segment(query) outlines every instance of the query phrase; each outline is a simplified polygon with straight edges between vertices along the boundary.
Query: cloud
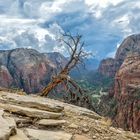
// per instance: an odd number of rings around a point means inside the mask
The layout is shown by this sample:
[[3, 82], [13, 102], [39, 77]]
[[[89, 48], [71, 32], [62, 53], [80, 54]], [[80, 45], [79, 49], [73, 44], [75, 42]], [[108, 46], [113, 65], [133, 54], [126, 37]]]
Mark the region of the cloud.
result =
[[[55, 50], [55, 49], [58, 44], [57, 42], [58, 36], [59, 31], [63, 31], [61, 27], [56, 23], [51, 24], [48, 28], [45, 28], [45, 29], [37, 25], [40, 24], [38, 23], [40, 22], [33, 19], [28, 19], [12, 18], [8, 18], [5, 16], [0, 16], [0, 20], [2, 21], [0, 25], [0, 49], [9, 49], [21, 47], [32, 48], [36, 49], [42, 52], [56, 51]], [[61, 46], [59, 46], [60, 48], [61, 50]]]
[[131, 1], [133, 0], [102, 0], [98, 1], [92, 0], [15, 0], [5, 0], [0, 2], [0, 49], [9, 49], [19, 47], [29, 47], [34, 48], [42, 52], [54, 51], [58, 51], [64, 53], [65, 51], [64, 46], [57, 41], [60, 32], [66, 31], [70, 31], [74, 33], [78, 32], [83, 35], [83, 40], [85, 40], [86, 47], [87, 51], [92, 51], [94, 54], [96, 51], [96, 57], [100, 59], [110, 56], [114, 55], [117, 48], [117, 44], [120, 44], [123, 39], [127, 36], [134, 33], [139, 33], [140, 28], [140, 24], [138, 24], [140, 20], [140, 4], [139, 0]]

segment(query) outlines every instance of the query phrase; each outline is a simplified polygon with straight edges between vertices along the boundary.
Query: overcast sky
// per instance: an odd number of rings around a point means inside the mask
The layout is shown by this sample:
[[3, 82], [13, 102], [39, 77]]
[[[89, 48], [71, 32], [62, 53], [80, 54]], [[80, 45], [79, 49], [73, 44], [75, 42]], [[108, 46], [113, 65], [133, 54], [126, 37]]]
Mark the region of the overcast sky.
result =
[[70, 31], [74, 33], [78, 32], [83, 35], [86, 43], [86, 47], [88, 51], [92, 51], [99, 59], [107, 57], [113, 57], [115, 53], [116, 49], [125, 37], [131, 34], [139, 33], [140, 29], [140, 0], [0, 0], [0, 49], [10, 49], [20, 47], [33, 48], [39, 51], [43, 52], [58, 51], [64, 53], [64, 48], [57, 44], [56, 40], [60, 31]]

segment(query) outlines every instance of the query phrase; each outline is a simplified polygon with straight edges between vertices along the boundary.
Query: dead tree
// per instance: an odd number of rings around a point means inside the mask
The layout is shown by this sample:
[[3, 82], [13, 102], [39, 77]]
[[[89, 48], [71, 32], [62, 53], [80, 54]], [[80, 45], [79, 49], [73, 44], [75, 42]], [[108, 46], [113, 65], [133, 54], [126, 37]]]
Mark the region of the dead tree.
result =
[[65, 86], [66, 91], [72, 95], [75, 95], [74, 92], [75, 91], [81, 95], [83, 95], [83, 90], [78, 85], [69, 75], [71, 70], [76, 67], [80, 64], [84, 65], [83, 60], [83, 59], [89, 55], [84, 49], [84, 42], [82, 40], [82, 36], [78, 34], [76, 36], [72, 36], [71, 33], [64, 33], [62, 36], [61, 40], [65, 45], [68, 51], [70, 56], [68, 61], [67, 63], [56, 76], [53, 76], [52, 80], [43, 90], [41, 94], [41, 96], [46, 96], [55, 88], [59, 85], [61, 84]]

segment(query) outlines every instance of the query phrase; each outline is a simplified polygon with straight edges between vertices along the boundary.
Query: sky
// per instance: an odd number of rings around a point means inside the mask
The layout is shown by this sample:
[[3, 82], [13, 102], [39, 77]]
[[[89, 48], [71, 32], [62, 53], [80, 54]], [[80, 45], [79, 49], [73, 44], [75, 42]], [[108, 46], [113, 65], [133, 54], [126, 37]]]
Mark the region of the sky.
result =
[[10, 49], [22, 47], [35, 49], [41, 52], [50, 52], [57, 51], [64, 54], [66, 49], [57, 41], [59, 37], [60, 32], [66, 31], [70, 31], [74, 34], [78, 33], [82, 35], [85, 42], [85, 47], [87, 51], [91, 51], [98, 60], [108, 57], [114, 57], [116, 50], [124, 38], [132, 34], [139, 33], [140, 29], [140, 0], [0, 0], [0, 50], [6, 49]]

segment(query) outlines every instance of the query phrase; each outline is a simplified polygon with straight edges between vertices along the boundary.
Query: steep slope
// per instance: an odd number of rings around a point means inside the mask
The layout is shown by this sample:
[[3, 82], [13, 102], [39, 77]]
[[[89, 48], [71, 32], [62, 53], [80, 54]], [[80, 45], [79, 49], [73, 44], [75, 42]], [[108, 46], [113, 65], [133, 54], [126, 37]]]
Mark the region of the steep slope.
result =
[[128, 56], [123, 63], [120, 68], [116, 75], [115, 80], [115, 95], [114, 95], [118, 102], [117, 113], [115, 117], [115, 121], [116, 125], [123, 128], [127, 130], [130, 130], [134, 132], [140, 132], [140, 54], [134, 54]]
[[140, 140], [140, 135], [120, 129], [113, 128], [110, 123], [107, 119], [103, 118], [94, 112], [90, 111], [90, 110], [61, 102], [59, 101], [46, 98], [42, 98], [37, 96], [18, 95], [14, 93], [10, 93], [1, 91], [0, 94], [0, 125], [0, 133], [0, 139], [3, 140], [94, 140], [133, 140]]

